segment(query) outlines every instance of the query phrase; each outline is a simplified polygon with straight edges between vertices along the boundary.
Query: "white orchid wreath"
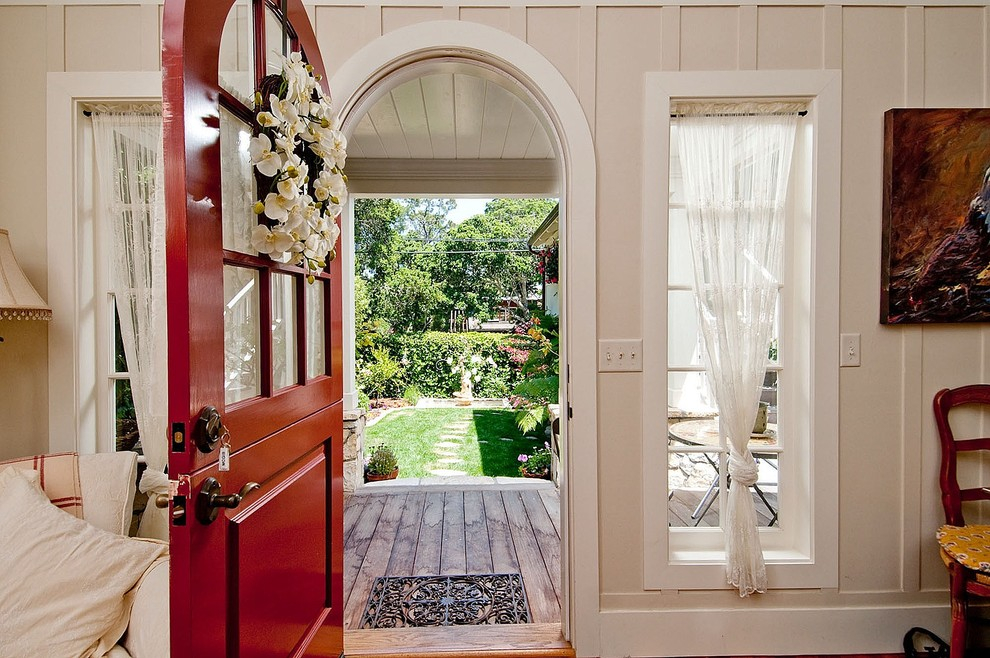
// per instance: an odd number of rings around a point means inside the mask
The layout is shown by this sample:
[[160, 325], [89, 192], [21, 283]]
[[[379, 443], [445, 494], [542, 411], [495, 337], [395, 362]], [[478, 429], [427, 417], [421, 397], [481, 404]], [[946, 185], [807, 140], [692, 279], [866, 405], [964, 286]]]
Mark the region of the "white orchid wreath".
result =
[[[254, 207], [255, 212], [271, 220], [271, 226], [263, 222], [252, 230], [251, 244], [260, 253], [269, 255], [273, 260], [304, 266], [309, 273], [308, 279], [312, 283], [316, 274], [335, 258], [335, 245], [340, 233], [336, 220], [347, 197], [346, 177], [342, 171], [346, 157], [346, 139], [338, 129], [330, 99], [325, 96], [311, 65], [304, 61], [300, 52], [294, 52], [283, 59], [282, 74], [273, 80], [278, 84], [277, 93], [269, 93], [267, 108], [261, 91], [256, 92], [255, 103], [259, 110], [256, 117], [260, 132], [250, 142], [250, 158], [260, 175], [270, 180], [269, 189]], [[310, 168], [318, 171], [311, 177]]]

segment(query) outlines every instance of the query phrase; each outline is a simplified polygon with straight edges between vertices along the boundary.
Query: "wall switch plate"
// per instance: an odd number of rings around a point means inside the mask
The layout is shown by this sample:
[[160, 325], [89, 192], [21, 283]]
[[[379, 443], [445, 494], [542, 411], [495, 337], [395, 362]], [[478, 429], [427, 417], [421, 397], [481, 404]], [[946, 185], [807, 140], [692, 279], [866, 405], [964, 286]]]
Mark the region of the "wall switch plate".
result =
[[840, 334], [840, 367], [857, 367], [861, 365], [860, 348], [860, 333]]
[[599, 340], [599, 372], [637, 372], [642, 371], [642, 339], [620, 339], [616, 340]]

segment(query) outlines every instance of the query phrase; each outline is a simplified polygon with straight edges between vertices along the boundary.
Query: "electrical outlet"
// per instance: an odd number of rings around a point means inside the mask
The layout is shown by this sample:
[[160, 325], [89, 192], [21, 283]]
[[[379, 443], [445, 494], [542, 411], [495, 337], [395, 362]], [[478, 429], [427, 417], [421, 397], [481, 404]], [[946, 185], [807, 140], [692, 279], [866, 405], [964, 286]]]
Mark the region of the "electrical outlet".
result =
[[642, 371], [642, 339], [622, 339], [618, 340], [599, 340], [599, 364], [598, 371], [603, 372], [633, 372]]
[[840, 339], [840, 367], [857, 367], [861, 365], [860, 348], [860, 333], [850, 333], [848, 334], [841, 334]]

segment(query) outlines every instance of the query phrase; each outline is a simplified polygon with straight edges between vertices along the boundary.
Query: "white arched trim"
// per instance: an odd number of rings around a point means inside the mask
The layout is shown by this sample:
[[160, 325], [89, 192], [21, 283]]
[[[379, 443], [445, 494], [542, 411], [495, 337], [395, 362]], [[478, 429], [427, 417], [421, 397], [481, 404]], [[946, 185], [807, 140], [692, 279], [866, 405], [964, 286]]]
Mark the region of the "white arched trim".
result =
[[[566, 608], [563, 612], [565, 631], [579, 655], [600, 655], [599, 628], [599, 581], [597, 424], [596, 185], [595, 151], [588, 122], [579, 102], [560, 72], [532, 47], [507, 33], [479, 24], [457, 21], [433, 21], [403, 27], [372, 41], [343, 63], [329, 81], [346, 133], [353, 128], [370, 98], [383, 89], [400, 83], [411, 70], [409, 66], [430, 60], [470, 62], [511, 80], [530, 99], [553, 142], [561, 165], [561, 193], [560, 204], [563, 278], [562, 303], [562, 352], [567, 369], [567, 403], [575, 415], [567, 422], [566, 467], [562, 490], [563, 558]], [[345, 368], [353, 371], [353, 305], [345, 301]], [[345, 276], [353, 277], [353, 263], [343, 259]], [[353, 237], [353, 230], [344, 229], [343, 235]], [[342, 245], [345, 254], [354, 247]]]

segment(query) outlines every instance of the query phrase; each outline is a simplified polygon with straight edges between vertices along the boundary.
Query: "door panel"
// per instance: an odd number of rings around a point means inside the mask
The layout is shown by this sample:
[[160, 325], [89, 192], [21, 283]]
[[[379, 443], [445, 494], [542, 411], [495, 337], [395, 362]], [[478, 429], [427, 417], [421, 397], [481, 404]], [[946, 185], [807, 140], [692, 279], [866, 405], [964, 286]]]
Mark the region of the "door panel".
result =
[[326, 570], [327, 504], [327, 463], [321, 449], [303, 466], [248, 508], [235, 514], [230, 520], [231, 561], [235, 563], [237, 576], [231, 583], [232, 591], [230, 597], [234, 606], [231, 617], [233, 638], [238, 645], [238, 655], [283, 657], [288, 655], [308, 629], [321, 619], [326, 604], [328, 583], [323, 576]]
[[[219, 84], [220, 44], [224, 24], [252, 33], [224, 35], [226, 43], [252, 43], [253, 68], [239, 61], [222, 65], [229, 77], [252, 68], [263, 73], [266, 45], [284, 41], [271, 31], [287, 29], [290, 50], [301, 50], [316, 72], [327, 78], [302, 0], [237, 0], [234, 19], [226, 20], [236, 0], [166, 0], [163, 21], [163, 76], [169, 325], [169, 419], [172, 436], [169, 475], [180, 484], [172, 503], [171, 552], [171, 654], [176, 657], [245, 658], [313, 655], [308, 648], [315, 641], [322, 655], [337, 656], [342, 652], [342, 470], [341, 271], [338, 259], [317, 275], [314, 293], [302, 268], [274, 262], [244, 246], [244, 195], [254, 196], [251, 170], [244, 167], [243, 141], [254, 122], [254, 112]], [[199, 413], [209, 405], [218, 411], [225, 430], [214, 449], [198, 449], [194, 440], [203, 429]], [[195, 512], [198, 501], [204, 511], [213, 508], [215, 520], [200, 520]], [[229, 470], [220, 471], [221, 445], [229, 452]], [[220, 486], [209, 495], [199, 493], [210, 477]], [[224, 245], [224, 226], [241, 237]]]

